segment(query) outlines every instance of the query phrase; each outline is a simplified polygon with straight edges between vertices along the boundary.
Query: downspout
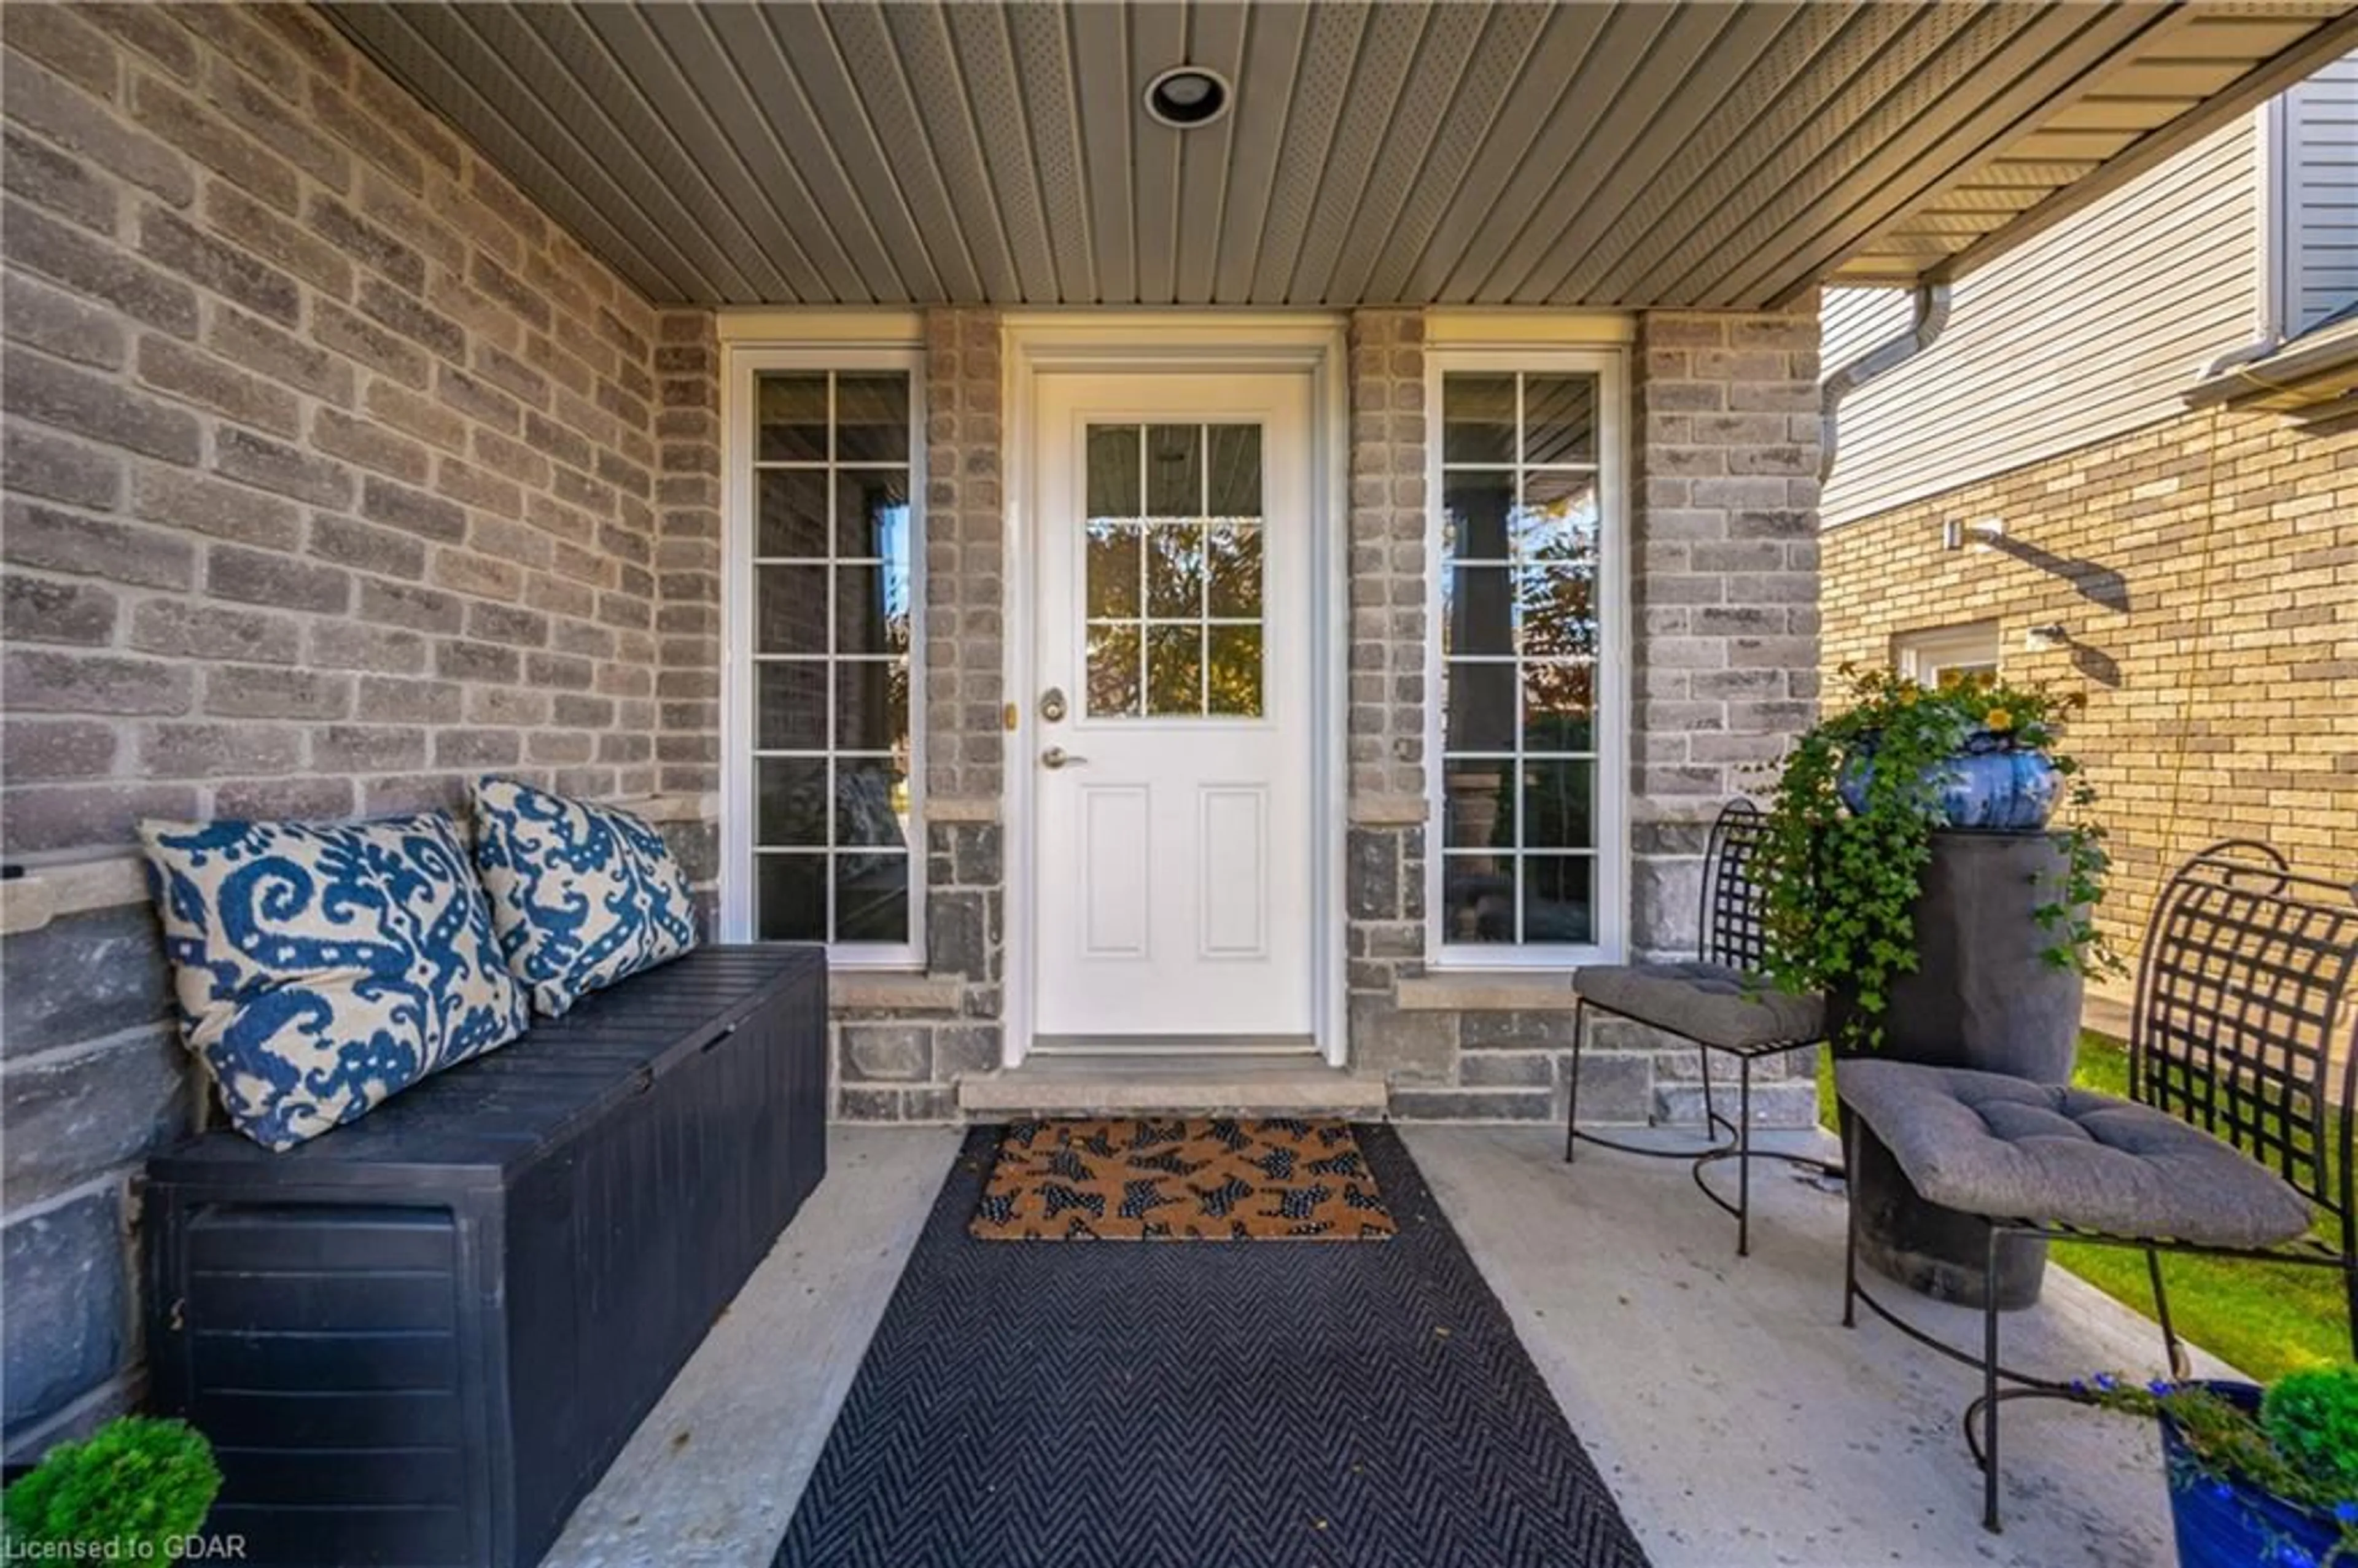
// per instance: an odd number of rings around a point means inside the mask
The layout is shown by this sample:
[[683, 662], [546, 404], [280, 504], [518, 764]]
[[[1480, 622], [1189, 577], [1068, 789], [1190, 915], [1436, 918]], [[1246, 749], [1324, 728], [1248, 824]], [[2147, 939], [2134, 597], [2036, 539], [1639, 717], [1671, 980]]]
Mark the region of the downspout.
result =
[[1822, 479], [1830, 475], [1837, 456], [1839, 405], [1849, 393], [1920, 355], [1936, 342], [1949, 320], [1952, 287], [1947, 281], [1926, 281], [1914, 289], [1913, 313], [1909, 327], [1855, 358], [1823, 379], [1822, 385]]

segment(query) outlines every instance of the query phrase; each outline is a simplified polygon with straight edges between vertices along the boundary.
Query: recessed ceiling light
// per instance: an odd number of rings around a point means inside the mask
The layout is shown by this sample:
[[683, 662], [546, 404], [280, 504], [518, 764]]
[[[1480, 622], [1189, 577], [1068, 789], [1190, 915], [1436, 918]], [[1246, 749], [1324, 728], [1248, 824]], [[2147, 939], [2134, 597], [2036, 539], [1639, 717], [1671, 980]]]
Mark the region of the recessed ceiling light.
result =
[[1232, 97], [1229, 83], [1217, 71], [1195, 65], [1179, 65], [1162, 71], [1150, 81], [1144, 94], [1145, 107], [1152, 119], [1175, 129], [1190, 129], [1214, 123], [1227, 112]]

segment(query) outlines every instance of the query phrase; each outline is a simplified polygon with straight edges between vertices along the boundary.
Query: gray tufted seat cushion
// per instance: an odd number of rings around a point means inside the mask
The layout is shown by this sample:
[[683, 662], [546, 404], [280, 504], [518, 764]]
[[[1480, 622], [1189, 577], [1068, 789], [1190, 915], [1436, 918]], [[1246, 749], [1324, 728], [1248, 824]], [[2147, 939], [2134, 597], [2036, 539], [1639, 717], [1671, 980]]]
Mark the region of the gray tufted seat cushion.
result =
[[1813, 1041], [1822, 1033], [1823, 1007], [1818, 999], [1779, 992], [1730, 967], [1694, 961], [1581, 968], [1574, 977], [1574, 994], [1602, 1008], [1703, 1043], [1736, 1050]]
[[1835, 1072], [1839, 1098], [1883, 1141], [1919, 1195], [1934, 1203], [1980, 1216], [2053, 1222], [2128, 1237], [2165, 1238], [2200, 1245], [2266, 1248], [2299, 1237], [2311, 1224], [2310, 1206], [2288, 1184], [2226, 1143], [2158, 1109], [2093, 1092], [1977, 1071], [1863, 1059], [1840, 1062]]

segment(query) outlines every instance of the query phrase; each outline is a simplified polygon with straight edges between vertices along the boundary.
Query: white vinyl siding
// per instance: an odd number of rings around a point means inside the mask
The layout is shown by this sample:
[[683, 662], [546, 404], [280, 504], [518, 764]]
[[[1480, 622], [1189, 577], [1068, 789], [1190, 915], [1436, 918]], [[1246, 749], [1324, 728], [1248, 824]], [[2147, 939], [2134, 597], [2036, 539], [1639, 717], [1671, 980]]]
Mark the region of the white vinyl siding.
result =
[[1821, 372], [1827, 376], [1907, 328], [1913, 318], [1913, 290], [1897, 286], [1828, 288], [1823, 297], [1821, 319]]
[[[1825, 523], [1835, 525], [2090, 444], [2184, 412], [2180, 395], [2207, 362], [2255, 336], [2262, 318], [2256, 116], [2248, 116], [1956, 284], [1947, 331], [1931, 351], [1852, 394], [1842, 406], [1839, 457], [1822, 506]], [[1827, 319], [1849, 326], [1895, 308], [1905, 321], [1906, 296], [1864, 308], [1830, 290]], [[1842, 362], [1830, 352], [1822, 361], [1829, 372]]]
[[2358, 52], [2330, 65], [2283, 96], [2277, 195], [2285, 215], [2285, 235], [2280, 253], [2282, 327], [2286, 336], [2298, 336], [2358, 298]]

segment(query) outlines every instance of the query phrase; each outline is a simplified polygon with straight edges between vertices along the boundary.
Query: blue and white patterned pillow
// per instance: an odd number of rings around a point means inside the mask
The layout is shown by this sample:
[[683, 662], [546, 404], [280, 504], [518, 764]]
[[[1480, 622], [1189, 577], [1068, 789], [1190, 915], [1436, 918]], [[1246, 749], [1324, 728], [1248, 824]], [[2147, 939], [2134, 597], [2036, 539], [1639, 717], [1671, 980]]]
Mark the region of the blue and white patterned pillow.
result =
[[341, 825], [233, 821], [141, 823], [150, 879], [174, 972], [184, 1040], [212, 1075], [233, 1125], [257, 1142], [282, 1151], [354, 1119], [427, 1075], [512, 1041], [529, 1025], [529, 1003], [499, 957], [485, 902], [452, 819], [440, 811]]
[[687, 880], [658, 831], [631, 812], [568, 798], [506, 778], [483, 778], [474, 785], [477, 864], [505, 960], [542, 1014], [560, 1016], [585, 994], [693, 949], [698, 940], [696, 912]]

